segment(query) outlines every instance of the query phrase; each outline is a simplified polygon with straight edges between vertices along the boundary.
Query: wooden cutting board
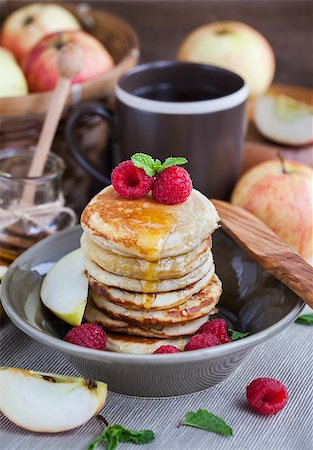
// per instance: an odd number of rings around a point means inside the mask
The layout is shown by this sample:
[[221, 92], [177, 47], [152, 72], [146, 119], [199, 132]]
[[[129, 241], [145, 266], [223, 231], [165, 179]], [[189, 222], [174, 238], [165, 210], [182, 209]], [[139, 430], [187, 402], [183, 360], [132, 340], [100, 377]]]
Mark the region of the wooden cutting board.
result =
[[[251, 100], [248, 104], [248, 129], [245, 147], [242, 169], [242, 173], [257, 164], [267, 160], [274, 159], [277, 157], [277, 152], [279, 151], [285, 159], [289, 159], [298, 161], [308, 165], [313, 168], [313, 145], [309, 145], [304, 147], [292, 147], [279, 144], [270, 141], [261, 135], [258, 131], [254, 123], [253, 116], [253, 101]], [[313, 90], [308, 88], [281, 84], [275, 84], [270, 88], [269, 92], [276, 94], [284, 94], [309, 104], [313, 106]]]

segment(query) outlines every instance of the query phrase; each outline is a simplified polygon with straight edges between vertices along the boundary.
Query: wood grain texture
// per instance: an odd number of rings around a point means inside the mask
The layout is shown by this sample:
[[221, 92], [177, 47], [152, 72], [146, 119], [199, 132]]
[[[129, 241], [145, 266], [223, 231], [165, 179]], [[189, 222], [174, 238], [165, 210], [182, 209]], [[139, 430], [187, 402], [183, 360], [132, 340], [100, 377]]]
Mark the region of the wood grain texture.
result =
[[250, 213], [243, 209], [220, 200], [212, 200], [218, 212], [221, 219], [222, 229], [234, 239], [242, 249], [261, 265], [266, 270], [283, 283], [299, 296], [306, 304], [313, 308], [313, 267], [285, 244], [280, 239], [273, 231], [257, 218]]

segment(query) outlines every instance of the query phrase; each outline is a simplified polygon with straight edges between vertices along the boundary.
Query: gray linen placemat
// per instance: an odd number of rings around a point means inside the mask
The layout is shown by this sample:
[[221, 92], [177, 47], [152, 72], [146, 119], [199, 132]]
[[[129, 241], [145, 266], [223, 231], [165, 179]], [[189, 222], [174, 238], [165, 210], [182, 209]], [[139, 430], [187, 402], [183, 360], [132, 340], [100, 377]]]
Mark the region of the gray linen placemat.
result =
[[[164, 399], [146, 399], [130, 397], [109, 393], [108, 400], [103, 410], [103, 415], [112, 423], [118, 423], [133, 429], [153, 429], [156, 433], [156, 440], [151, 444], [141, 447], [131, 444], [121, 444], [120, 450], [140, 449], [203, 450], [211, 449], [216, 450], [313, 450], [313, 392], [312, 388], [313, 366], [312, 327], [293, 324], [287, 330], [271, 340], [257, 347], [245, 360], [239, 369], [229, 379], [209, 390], [188, 396]], [[7, 323], [2, 327], [0, 345], [1, 365], [12, 366], [71, 375], [80, 375], [64, 356], [26, 336], [11, 323]], [[25, 450], [68, 449], [83, 450], [104, 427], [95, 417], [84, 426], [69, 432], [57, 434], [37, 434], [20, 429], [0, 414], [0, 450], [21, 449]], [[285, 409], [275, 416], [261, 416], [254, 413], [247, 405], [245, 399], [245, 386], [256, 377], [274, 377], [280, 380], [287, 386], [289, 393], [289, 401]], [[223, 418], [234, 429], [234, 437], [229, 438], [190, 427], [177, 426], [187, 411], [194, 411], [199, 408], [204, 408]]]

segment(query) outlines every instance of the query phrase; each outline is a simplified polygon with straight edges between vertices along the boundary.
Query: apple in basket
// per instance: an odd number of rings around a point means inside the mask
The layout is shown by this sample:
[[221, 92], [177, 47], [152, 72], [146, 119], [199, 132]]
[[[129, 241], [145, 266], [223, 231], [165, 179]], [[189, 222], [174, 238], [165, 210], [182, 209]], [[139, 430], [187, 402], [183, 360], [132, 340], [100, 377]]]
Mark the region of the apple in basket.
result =
[[114, 62], [111, 56], [102, 44], [90, 34], [80, 30], [68, 31], [54, 33], [45, 37], [32, 49], [24, 60], [23, 67], [30, 91], [37, 92], [48, 91], [54, 89], [58, 78], [57, 59], [57, 52], [64, 46], [68, 44], [72, 44], [80, 48], [82, 52], [83, 62], [83, 67], [81, 71], [72, 81], [72, 83], [82, 83], [102, 75], [114, 67]]
[[18, 9], [9, 15], [5, 21], [2, 28], [2, 45], [12, 51], [20, 63], [29, 50], [46, 35], [59, 31], [81, 29], [80, 25], [76, 18], [66, 9], [56, 4], [31, 4]]
[[1, 66], [0, 75], [0, 97], [22, 96], [28, 94], [28, 89], [25, 77], [21, 69], [18, 65], [12, 53], [8, 50], [4, 48], [0, 47], [0, 68]]
[[244, 174], [238, 182], [232, 194], [231, 202], [251, 212], [271, 228], [285, 242], [309, 262], [313, 263], [313, 172], [311, 168], [303, 164], [293, 161], [276, 159], [259, 164]]

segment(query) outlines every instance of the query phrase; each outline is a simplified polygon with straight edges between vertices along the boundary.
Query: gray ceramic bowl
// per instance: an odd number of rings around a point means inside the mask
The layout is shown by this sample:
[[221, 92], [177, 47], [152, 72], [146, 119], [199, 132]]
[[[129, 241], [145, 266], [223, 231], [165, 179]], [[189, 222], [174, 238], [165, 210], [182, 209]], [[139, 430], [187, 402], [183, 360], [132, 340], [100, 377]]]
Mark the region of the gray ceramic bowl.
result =
[[24, 332], [43, 344], [52, 347], [57, 351], [64, 353], [83, 376], [108, 382], [109, 390], [124, 394], [142, 396], [173, 396], [186, 394], [206, 389], [226, 379], [240, 364], [243, 359], [254, 346], [269, 339], [284, 329], [295, 320], [303, 307], [301, 300], [290, 290], [263, 270], [257, 263], [253, 261], [221, 230], [215, 231], [213, 249], [217, 272], [223, 283], [223, 292], [219, 305], [221, 314], [234, 329], [251, 332], [251, 336], [237, 341], [212, 348], [167, 355], [145, 355], [123, 354], [87, 349], [67, 343], [62, 340], [69, 327], [49, 312], [41, 303], [39, 295], [42, 279], [51, 264], [67, 253], [78, 247], [81, 233], [79, 226], [39, 242], [27, 251], [11, 265], [4, 279], [1, 291], [2, 301], [5, 311], [14, 323]]

